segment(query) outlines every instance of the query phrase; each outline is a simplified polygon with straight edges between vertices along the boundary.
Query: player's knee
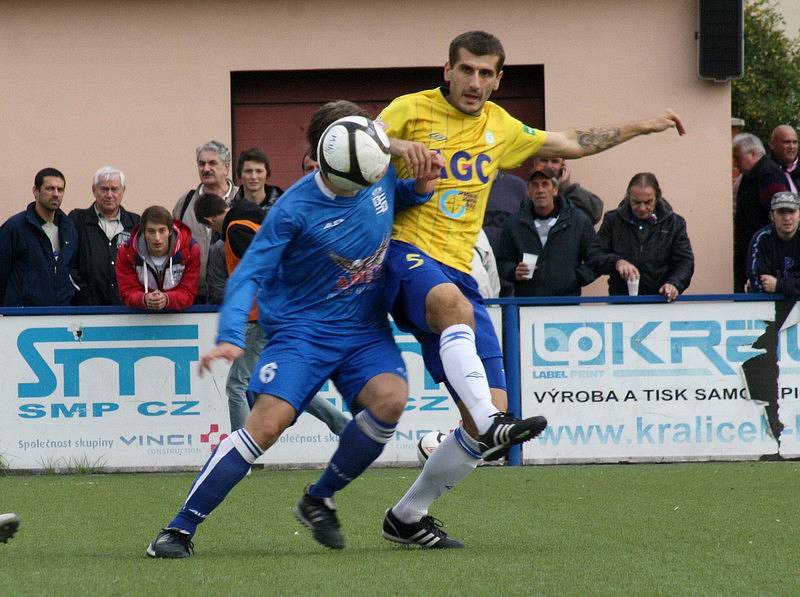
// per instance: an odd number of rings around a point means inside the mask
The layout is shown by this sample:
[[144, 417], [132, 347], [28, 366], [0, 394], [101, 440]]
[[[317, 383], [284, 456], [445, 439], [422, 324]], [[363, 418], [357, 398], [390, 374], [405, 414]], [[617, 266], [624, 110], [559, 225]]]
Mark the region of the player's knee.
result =
[[280, 436], [284, 429], [282, 425], [273, 420], [262, 420], [255, 424], [251, 421], [248, 421], [247, 428], [250, 434], [262, 450], [265, 450], [275, 443]]
[[407, 386], [400, 387], [397, 383], [381, 388], [374, 392], [370, 399], [369, 410], [378, 418], [387, 422], [397, 422], [401, 417], [407, 403]]
[[474, 314], [472, 304], [454, 287], [435, 293], [431, 293], [426, 301], [426, 316], [429, 327], [436, 333], [441, 333], [444, 329], [457, 324], [465, 324], [474, 327]]

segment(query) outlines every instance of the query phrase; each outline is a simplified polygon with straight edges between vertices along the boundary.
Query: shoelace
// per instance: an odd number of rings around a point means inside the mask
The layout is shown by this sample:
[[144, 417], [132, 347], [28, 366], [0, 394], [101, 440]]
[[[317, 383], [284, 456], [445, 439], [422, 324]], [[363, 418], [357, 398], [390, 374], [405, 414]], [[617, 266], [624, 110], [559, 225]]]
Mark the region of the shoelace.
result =
[[428, 515], [424, 516], [420, 519], [420, 523], [424, 526], [424, 528], [428, 531], [440, 537], [447, 537], [447, 533], [440, 529], [444, 526], [442, 521], [433, 517], [433, 516]]

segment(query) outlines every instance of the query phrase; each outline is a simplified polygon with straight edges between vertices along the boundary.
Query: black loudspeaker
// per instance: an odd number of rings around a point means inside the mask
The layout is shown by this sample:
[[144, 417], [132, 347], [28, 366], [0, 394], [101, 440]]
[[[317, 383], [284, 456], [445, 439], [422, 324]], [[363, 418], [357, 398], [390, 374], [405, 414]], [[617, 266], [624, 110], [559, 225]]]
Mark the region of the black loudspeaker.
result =
[[718, 81], [724, 81], [742, 76], [744, 67], [744, 23], [743, 0], [698, 0], [698, 70], [700, 78]]

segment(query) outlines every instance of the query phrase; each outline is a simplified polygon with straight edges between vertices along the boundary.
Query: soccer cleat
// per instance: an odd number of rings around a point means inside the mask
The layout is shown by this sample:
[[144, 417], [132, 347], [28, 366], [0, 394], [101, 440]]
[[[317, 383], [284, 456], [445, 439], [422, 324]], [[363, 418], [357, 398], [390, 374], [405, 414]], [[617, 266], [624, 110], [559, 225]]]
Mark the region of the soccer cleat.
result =
[[176, 528], [164, 528], [159, 533], [155, 539], [150, 543], [146, 551], [150, 557], [175, 559], [184, 558], [191, 556], [194, 550], [194, 546], [191, 540], [191, 536], [186, 532]]
[[419, 522], [411, 523], [404, 523], [395, 516], [390, 508], [386, 513], [383, 524], [383, 537], [394, 542], [409, 545], [418, 545], [424, 548], [434, 549], [447, 548], [464, 548], [463, 543], [448, 536], [442, 528], [442, 522], [430, 516], [423, 516]]
[[504, 456], [512, 446], [532, 439], [539, 435], [547, 426], [547, 421], [544, 417], [536, 416], [523, 420], [514, 418], [509, 412], [499, 412], [492, 415], [494, 421], [488, 430], [479, 436], [478, 442], [483, 460], [488, 461], [498, 460]]
[[5, 543], [14, 536], [20, 525], [20, 520], [19, 516], [13, 513], [7, 513], [5, 514], [0, 514], [0, 543]]
[[295, 517], [304, 525], [310, 529], [315, 540], [327, 547], [334, 549], [342, 549], [345, 545], [344, 539], [340, 531], [340, 526], [336, 514], [336, 506], [333, 498], [320, 498], [309, 495], [306, 491], [294, 509]]

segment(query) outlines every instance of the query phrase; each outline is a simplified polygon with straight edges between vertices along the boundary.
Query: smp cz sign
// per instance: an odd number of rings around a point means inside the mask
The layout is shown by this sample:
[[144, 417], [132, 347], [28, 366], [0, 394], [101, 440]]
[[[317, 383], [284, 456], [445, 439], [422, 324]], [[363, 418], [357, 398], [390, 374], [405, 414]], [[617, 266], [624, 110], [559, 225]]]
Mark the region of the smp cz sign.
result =
[[[24, 381], [17, 384], [17, 396], [21, 401], [17, 415], [23, 419], [105, 417], [130, 404], [140, 416], [198, 415], [197, 400], [169, 399], [188, 397], [191, 393], [191, 366], [200, 359], [198, 325], [111, 325], [105, 326], [28, 328], [21, 331], [17, 337], [17, 350], [33, 375], [34, 381]], [[137, 366], [147, 359], [149, 367], [145, 375], [150, 376], [153, 366], [157, 367], [157, 377], [171, 378], [172, 384], [163, 384], [157, 400], [137, 400]], [[102, 390], [102, 400], [85, 400], [87, 394], [98, 399], [96, 391], [87, 390], [87, 384], [97, 390], [98, 382]], [[116, 383], [107, 377], [109, 362], [116, 372]], [[125, 397], [135, 398], [129, 403]], [[109, 400], [116, 395], [120, 400]]]

